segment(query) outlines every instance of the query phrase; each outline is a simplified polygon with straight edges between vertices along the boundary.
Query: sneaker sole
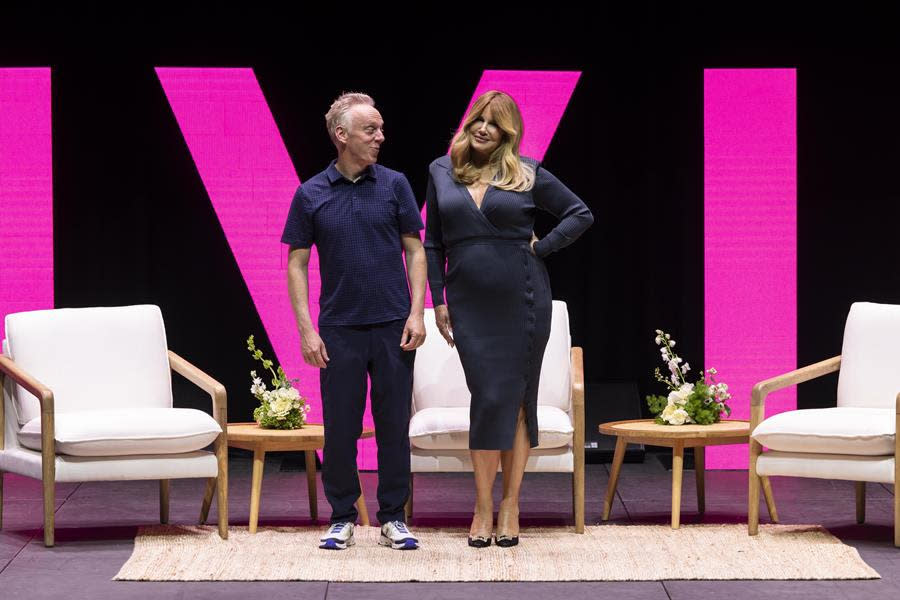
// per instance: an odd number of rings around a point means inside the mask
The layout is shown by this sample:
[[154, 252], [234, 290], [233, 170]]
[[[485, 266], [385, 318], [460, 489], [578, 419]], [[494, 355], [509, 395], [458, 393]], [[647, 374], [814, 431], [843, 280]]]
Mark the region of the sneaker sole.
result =
[[381, 534], [378, 544], [382, 546], [389, 547], [396, 550], [411, 550], [418, 549], [418, 541], [414, 538], [405, 538], [396, 542]]
[[321, 544], [319, 546], [320, 549], [331, 550], [343, 550], [356, 544], [352, 536], [348, 540], [344, 541], [335, 538], [331, 538], [324, 540], [320, 540]]

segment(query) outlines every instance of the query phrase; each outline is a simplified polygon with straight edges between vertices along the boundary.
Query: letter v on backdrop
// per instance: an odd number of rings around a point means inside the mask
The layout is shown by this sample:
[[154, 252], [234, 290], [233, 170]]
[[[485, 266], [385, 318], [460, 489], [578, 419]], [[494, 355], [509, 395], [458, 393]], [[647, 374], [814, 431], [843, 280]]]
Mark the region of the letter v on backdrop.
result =
[[[254, 73], [251, 68], [156, 68], [157, 73], [235, 258], [279, 361], [290, 376], [300, 378], [301, 393], [310, 400], [312, 421], [322, 418], [317, 369], [304, 364], [300, 350], [300, 341], [286, 289], [286, 253], [279, 241], [291, 200], [299, 180]], [[536, 71], [484, 71], [472, 100], [487, 89], [504, 89], [520, 103], [527, 124], [522, 152], [542, 159], [577, 82], [579, 73]], [[317, 257], [314, 251], [310, 264], [310, 307], [313, 320], [317, 320], [320, 283]], [[376, 468], [376, 454], [373, 440], [360, 441], [360, 468]], [[372, 426], [371, 410], [367, 407], [365, 424]], [[325, 135], [318, 130], [307, 135]]]

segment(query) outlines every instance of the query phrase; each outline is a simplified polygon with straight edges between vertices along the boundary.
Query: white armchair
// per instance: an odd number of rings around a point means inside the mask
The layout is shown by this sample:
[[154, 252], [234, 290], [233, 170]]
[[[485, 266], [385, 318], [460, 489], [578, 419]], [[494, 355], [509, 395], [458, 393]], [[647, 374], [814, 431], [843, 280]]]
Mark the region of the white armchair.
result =
[[[865, 521], [865, 482], [894, 483], [898, 480], [898, 440], [896, 433], [900, 418], [900, 355], [897, 350], [900, 333], [900, 306], [868, 303], [853, 303], [846, 322], [841, 355], [761, 382], [754, 386], [751, 403], [748, 531], [751, 536], [758, 533], [760, 476], [789, 476], [856, 481], [856, 517], [859, 524]], [[839, 370], [836, 407], [788, 411], [765, 419], [765, 399], [769, 393], [816, 378]], [[894, 545], [900, 547], [900, 496], [894, 495]]]
[[[436, 328], [433, 309], [425, 310], [426, 343], [417, 350], [414, 375], [412, 415], [410, 425], [411, 473], [473, 471], [468, 446], [470, 395], [457, 351], [446, 344]], [[584, 388], [582, 348], [571, 346], [567, 308], [564, 302], [554, 300], [550, 337], [544, 354], [538, 398], [539, 447], [532, 449], [525, 471], [571, 473], [573, 484], [573, 509], [577, 533], [584, 533]], [[407, 507], [408, 514], [412, 516], [414, 487], [411, 481], [410, 497]]]
[[[136, 306], [48, 310], [8, 314], [5, 319], [6, 338], [0, 358], [0, 449], [0, 511], [2, 507], [2, 473], [9, 472], [43, 480], [44, 544], [54, 546], [54, 482], [70, 482], [155, 479], [160, 481], [160, 522], [168, 521], [169, 480], [176, 478], [207, 478], [207, 487], [218, 485], [219, 536], [227, 539], [227, 408], [225, 387], [168, 349], [161, 312], [157, 306]], [[200, 410], [173, 408], [170, 368], [211, 395], [213, 417]], [[205, 521], [210, 504], [203, 503], [200, 522]], [[214, 453], [203, 450], [212, 442]]]

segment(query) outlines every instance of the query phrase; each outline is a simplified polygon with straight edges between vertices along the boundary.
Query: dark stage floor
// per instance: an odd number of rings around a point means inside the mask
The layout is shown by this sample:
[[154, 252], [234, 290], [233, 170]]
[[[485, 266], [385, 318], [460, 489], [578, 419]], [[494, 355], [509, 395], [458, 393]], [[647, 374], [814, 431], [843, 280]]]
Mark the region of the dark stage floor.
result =
[[[154, 523], [158, 517], [158, 485], [153, 481], [74, 484], [57, 485], [57, 547], [48, 549], [42, 546], [40, 482], [7, 474], [4, 487], [3, 530], [0, 539], [0, 598], [150, 598], [157, 599], [246, 598], [336, 599], [413, 598], [469, 599], [481, 597], [549, 600], [557, 598], [677, 599], [782, 597], [791, 598], [900, 598], [900, 551], [892, 545], [892, 486], [868, 485], [867, 525], [855, 525], [854, 486], [850, 482], [772, 478], [782, 523], [821, 523], [843, 541], [858, 548], [864, 560], [881, 574], [882, 580], [831, 582], [704, 582], [566, 583], [363, 584], [330, 583], [150, 583], [110, 581], [130, 555], [137, 525]], [[653, 455], [643, 464], [624, 464], [612, 517], [616, 523], [664, 523], [669, 519], [670, 475]], [[415, 526], [466, 525], [474, 498], [470, 475], [417, 475]], [[291, 470], [291, 456], [269, 455], [263, 487], [260, 525], [309, 524], [305, 475]], [[712, 471], [707, 474], [707, 514], [701, 522], [696, 515], [692, 471], [685, 473], [682, 523], [745, 521], [746, 473], [739, 471]], [[552, 474], [527, 474], [523, 488], [523, 525], [571, 525], [570, 477]], [[247, 524], [249, 508], [250, 468], [249, 453], [232, 454], [230, 490], [231, 524]], [[203, 493], [203, 481], [179, 480], [171, 484], [171, 523], [195, 523]], [[608, 465], [588, 465], [586, 523], [598, 524], [608, 475]], [[376, 475], [363, 474], [370, 512], [374, 515]], [[320, 487], [320, 512], [329, 512]]]

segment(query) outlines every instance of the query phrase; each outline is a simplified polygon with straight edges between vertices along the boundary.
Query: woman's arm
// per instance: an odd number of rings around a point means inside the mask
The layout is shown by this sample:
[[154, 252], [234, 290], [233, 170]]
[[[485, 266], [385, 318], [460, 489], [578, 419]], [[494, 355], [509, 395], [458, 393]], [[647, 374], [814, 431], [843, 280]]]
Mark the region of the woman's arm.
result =
[[543, 257], [572, 243], [593, 223], [593, 215], [583, 201], [547, 170], [537, 165], [535, 176], [535, 183], [532, 192], [536, 206], [556, 216], [559, 220], [559, 224], [543, 238], [534, 243], [533, 248], [538, 257]]
[[429, 174], [426, 196], [426, 232], [424, 244], [427, 264], [427, 276], [434, 308], [445, 304], [444, 295], [445, 268], [446, 260], [443, 241], [440, 216], [437, 204], [436, 190], [432, 176]]

